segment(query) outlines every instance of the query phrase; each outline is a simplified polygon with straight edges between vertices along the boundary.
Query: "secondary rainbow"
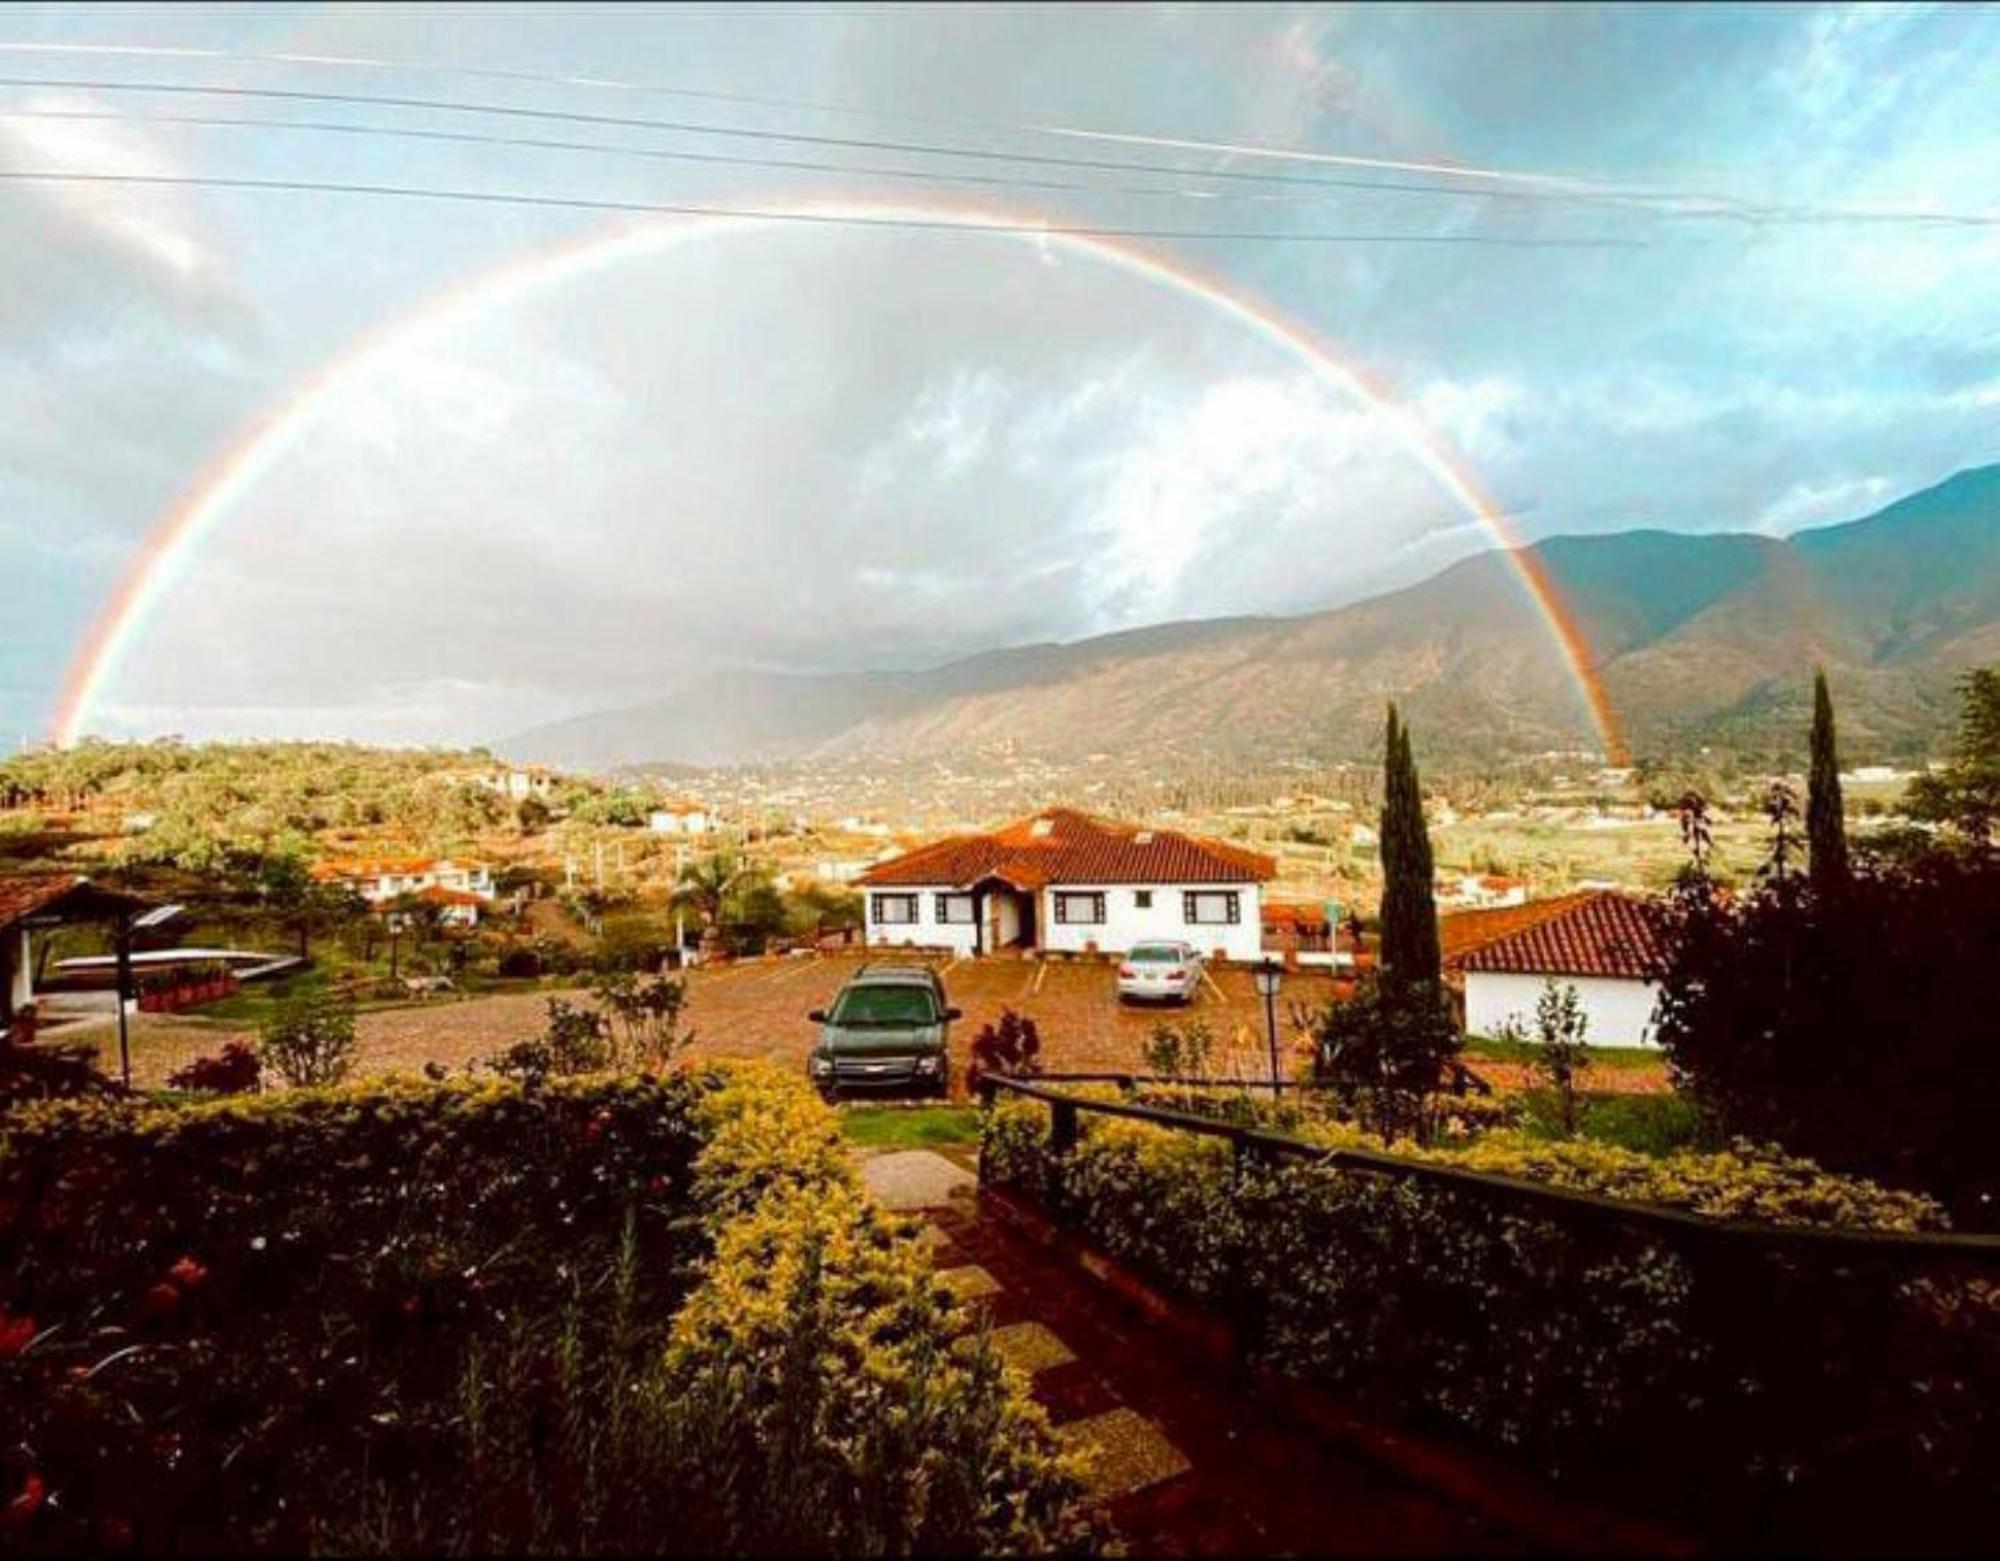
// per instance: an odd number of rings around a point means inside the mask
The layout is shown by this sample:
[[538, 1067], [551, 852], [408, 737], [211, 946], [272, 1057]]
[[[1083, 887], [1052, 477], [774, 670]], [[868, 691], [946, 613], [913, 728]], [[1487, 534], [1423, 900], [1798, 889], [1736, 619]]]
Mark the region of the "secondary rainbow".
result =
[[452, 286], [359, 337], [235, 432], [205, 463], [188, 489], [156, 522], [72, 657], [49, 733], [52, 742], [67, 746], [84, 734], [96, 706], [192, 556], [218, 529], [235, 504], [308, 432], [324, 407], [371, 372], [475, 317], [629, 260], [650, 256], [693, 241], [769, 227], [774, 218], [913, 220], [1004, 236], [1095, 260], [1197, 300], [1294, 356], [1320, 378], [1378, 414], [1438, 485], [1504, 549], [1560, 647], [1609, 757], [1624, 762], [1623, 734], [1584, 638], [1556, 587], [1463, 460], [1441, 436], [1404, 407], [1382, 380], [1333, 350], [1324, 339], [1263, 301], [1213, 276], [1125, 240], [1037, 228], [1037, 218], [954, 205], [812, 202], [760, 208], [760, 214], [646, 220], [529, 251]]

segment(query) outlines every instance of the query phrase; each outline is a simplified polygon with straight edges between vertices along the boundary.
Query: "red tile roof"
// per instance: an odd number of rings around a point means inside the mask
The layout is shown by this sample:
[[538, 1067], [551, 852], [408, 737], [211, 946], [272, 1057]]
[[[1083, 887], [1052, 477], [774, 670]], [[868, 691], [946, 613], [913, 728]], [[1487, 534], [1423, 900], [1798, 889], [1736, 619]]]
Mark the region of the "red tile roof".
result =
[[67, 900], [72, 902], [67, 908], [71, 913], [84, 918], [140, 909], [144, 902], [122, 892], [93, 885], [86, 877], [69, 871], [0, 876], [0, 927], [9, 926]]
[[0, 878], [0, 926], [9, 925], [30, 915], [66, 894], [82, 880], [75, 873], [42, 873]]
[[1022, 890], [1056, 884], [1153, 884], [1262, 882], [1275, 876], [1275, 862], [1269, 857], [1242, 848], [1173, 831], [1141, 828], [1100, 819], [1076, 810], [1056, 808], [1015, 822], [989, 834], [950, 837], [874, 866], [859, 881], [870, 886], [971, 886], [991, 876]]
[[[1538, 911], [1511, 927], [1465, 944], [1463, 928], [1458, 952], [1446, 949], [1446, 966], [1460, 971], [1585, 976], [1644, 979], [1657, 969], [1664, 952], [1661, 911], [1656, 903], [1608, 891], [1593, 891], [1499, 911], [1467, 913], [1495, 917]], [[1442, 928], [1462, 918], [1445, 918]]]

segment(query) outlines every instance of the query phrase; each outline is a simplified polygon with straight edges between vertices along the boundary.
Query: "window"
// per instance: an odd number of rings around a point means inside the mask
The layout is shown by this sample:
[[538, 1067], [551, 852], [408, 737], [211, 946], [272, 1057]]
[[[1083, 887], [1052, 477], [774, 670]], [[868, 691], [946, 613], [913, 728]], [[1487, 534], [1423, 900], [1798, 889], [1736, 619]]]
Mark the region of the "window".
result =
[[917, 923], [919, 916], [919, 895], [912, 894], [876, 894], [872, 896], [872, 919], [879, 925], [905, 925]]
[[935, 896], [935, 917], [939, 924], [972, 924], [976, 921], [974, 896], [970, 894], [954, 894], [940, 893]]
[[[930, 1025], [937, 1022], [938, 1016], [931, 993], [920, 987], [900, 985], [864, 986], [849, 986], [837, 999], [830, 1015], [833, 1024], [850, 1027]], [[900, 899], [904, 896], [885, 896]]]
[[1134, 896], [1135, 909], [1148, 910], [1152, 908], [1153, 896], [1151, 890], [1136, 890]]
[[1054, 919], [1059, 924], [1082, 925], [1097, 925], [1105, 922], [1105, 895], [1101, 892], [1057, 892], [1054, 896]]
[[1237, 925], [1240, 920], [1240, 893], [1236, 891], [1186, 891], [1183, 896], [1184, 922], [1189, 925]]

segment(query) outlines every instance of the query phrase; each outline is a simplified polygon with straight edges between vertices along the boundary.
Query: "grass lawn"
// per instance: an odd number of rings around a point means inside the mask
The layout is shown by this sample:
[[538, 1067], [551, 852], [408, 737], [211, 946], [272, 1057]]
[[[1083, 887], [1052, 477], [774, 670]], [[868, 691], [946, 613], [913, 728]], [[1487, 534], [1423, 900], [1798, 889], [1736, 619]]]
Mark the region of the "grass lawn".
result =
[[[1641, 1095], [1612, 1094], [1584, 1095], [1579, 1100], [1578, 1137], [1617, 1146], [1650, 1155], [1663, 1155], [1679, 1149], [1707, 1147], [1699, 1112], [1692, 1101], [1672, 1093]], [[1549, 1138], [1560, 1137], [1560, 1109], [1553, 1090], [1539, 1089], [1525, 1092], [1522, 1124], [1530, 1133]]]
[[[1591, 1045], [1588, 1050], [1592, 1062], [1615, 1068], [1642, 1068], [1666, 1070], [1665, 1054], [1657, 1048], [1605, 1046]], [[1534, 1042], [1511, 1042], [1478, 1037], [1467, 1037], [1464, 1048], [1465, 1055], [1512, 1063], [1531, 1064], [1539, 1054], [1539, 1045]]]
[[842, 1128], [849, 1140], [861, 1147], [897, 1149], [974, 1145], [978, 1140], [979, 1110], [970, 1106], [846, 1106], [840, 1112]]

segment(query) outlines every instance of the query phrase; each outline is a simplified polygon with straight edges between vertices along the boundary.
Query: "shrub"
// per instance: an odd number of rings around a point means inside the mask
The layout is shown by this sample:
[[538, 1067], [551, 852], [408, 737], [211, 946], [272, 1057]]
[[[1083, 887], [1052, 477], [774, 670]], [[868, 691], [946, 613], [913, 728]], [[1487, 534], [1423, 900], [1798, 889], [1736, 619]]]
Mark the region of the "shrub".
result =
[[[14, 1538], [36, 1550], [91, 1549], [115, 1541], [154, 1550], [437, 1552], [834, 1549], [883, 1533], [895, 1549], [1016, 1550], [1058, 1544], [1074, 1489], [1017, 1381], [949, 1352], [968, 1321], [931, 1283], [902, 1223], [857, 1196], [832, 1118], [795, 1079], [746, 1068], [546, 1083], [534, 1092], [496, 1081], [389, 1081], [184, 1107], [59, 1103], [17, 1113], [0, 1135], [0, 1490], [45, 1493]], [[852, 1440], [806, 1450], [791, 1467], [715, 1461], [752, 1412], [776, 1432], [798, 1363], [771, 1342], [792, 1332], [837, 1351], [820, 1362], [818, 1411]], [[772, 1287], [806, 1249], [819, 1252], [820, 1293]], [[843, 1372], [852, 1340], [872, 1344], [860, 1381]], [[875, 1461], [859, 1472], [841, 1456], [852, 1445]]]
[[492, 1070], [531, 1089], [551, 1078], [566, 1078], [607, 1071], [613, 1065], [615, 1054], [610, 1022], [602, 1013], [574, 1005], [563, 999], [547, 999], [548, 1022], [543, 1034], [518, 1041], [490, 1060]]
[[496, 975], [504, 979], [538, 979], [542, 973], [542, 960], [534, 948], [515, 945], [507, 948], [501, 953], [496, 963]]
[[[1236, 1162], [1225, 1142], [1085, 1114], [1081, 1142], [1065, 1157], [1051, 1152], [1045, 1108], [1011, 1100], [988, 1111], [982, 1138], [982, 1178], [1048, 1200], [1096, 1244], [1166, 1287], [1230, 1315], [1256, 1358], [1390, 1419], [1464, 1433], [1514, 1451], [1554, 1475], [1589, 1475], [1645, 1505], [1746, 1538], [1938, 1541], [2000, 1497], [2000, 1292], [1988, 1282], [1861, 1251], [1823, 1259], [1769, 1242], [1714, 1244], [1659, 1226], [1583, 1217], [1449, 1183], [1351, 1172], [1327, 1161]], [[1711, 1218], [1901, 1230], [1941, 1224], [1936, 1205], [1763, 1151], [1653, 1158], [1581, 1141], [1551, 1143], [1498, 1132], [1459, 1149], [1429, 1148], [1409, 1158], [1689, 1209]], [[1320, 1121], [1304, 1133], [1327, 1147], [1384, 1151], [1382, 1141], [1353, 1126]]]
[[356, 1046], [354, 1011], [351, 1002], [315, 989], [284, 995], [262, 1027], [260, 1055], [282, 1082], [299, 1088], [341, 1083], [353, 1069]]
[[219, 1054], [197, 1058], [168, 1076], [168, 1087], [183, 1090], [228, 1095], [257, 1092], [262, 1082], [262, 1065], [254, 1049], [244, 1042], [233, 1041], [226, 1044]]
[[116, 1094], [120, 1087], [97, 1070], [95, 1047], [72, 1043], [15, 1044], [10, 1040], [0, 1040], [0, 1114], [18, 1105], [48, 1100]]
[[1041, 1041], [1036, 1021], [1004, 1006], [997, 1020], [985, 1023], [973, 1039], [967, 1078], [967, 1089], [976, 1089], [981, 1075], [989, 1070], [1018, 1078], [1038, 1075], [1042, 1070], [1040, 1060]]
[[1408, 1133], [1422, 1140], [1435, 1135], [1440, 1125], [1433, 1108], [1462, 1040], [1442, 988], [1430, 981], [1384, 983], [1373, 970], [1363, 974], [1351, 999], [1331, 1003], [1303, 1019], [1314, 1041], [1313, 1076], [1334, 1085], [1351, 1114], [1391, 1139]]

